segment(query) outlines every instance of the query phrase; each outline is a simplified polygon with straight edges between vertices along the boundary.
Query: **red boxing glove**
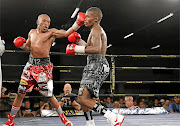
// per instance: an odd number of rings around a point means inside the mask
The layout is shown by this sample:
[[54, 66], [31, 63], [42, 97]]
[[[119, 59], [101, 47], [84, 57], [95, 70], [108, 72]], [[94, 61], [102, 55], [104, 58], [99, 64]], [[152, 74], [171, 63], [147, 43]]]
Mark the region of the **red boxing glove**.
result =
[[69, 56], [74, 56], [75, 54], [75, 48], [76, 44], [68, 44], [66, 48], [66, 54]]
[[74, 44], [68, 44], [66, 48], [66, 54], [69, 56], [74, 56], [76, 52], [77, 53], [85, 53], [85, 46], [81, 46]]
[[19, 37], [15, 38], [13, 42], [16, 47], [21, 48], [22, 48], [24, 43], [26, 43], [26, 39], [22, 37]]
[[85, 13], [81, 12], [79, 12], [77, 18], [77, 19], [73, 25], [72, 27], [74, 31], [77, 31], [80, 27], [80, 26], [84, 25], [85, 17], [86, 19]]
[[68, 41], [73, 43], [78, 42], [79, 42], [79, 41], [81, 38], [80, 34], [76, 33], [78, 32], [75, 32], [71, 33], [68, 37]]
[[77, 21], [76, 19], [78, 25], [80, 26], [84, 25], [85, 17], [86, 19], [85, 13], [81, 12], [79, 12], [77, 17]]

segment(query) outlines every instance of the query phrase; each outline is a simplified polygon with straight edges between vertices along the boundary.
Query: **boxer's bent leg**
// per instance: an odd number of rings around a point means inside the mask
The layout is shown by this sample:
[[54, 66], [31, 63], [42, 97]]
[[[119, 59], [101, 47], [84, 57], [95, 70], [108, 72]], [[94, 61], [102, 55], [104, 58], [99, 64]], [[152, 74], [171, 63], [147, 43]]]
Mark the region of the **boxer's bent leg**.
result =
[[24, 93], [18, 93], [13, 103], [11, 110], [10, 115], [16, 115], [16, 114], [20, 108], [23, 100], [26, 94]]
[[39, 84], [38, 85], [39, 88], [38, 89], [41, 94], [46, 97], [47, 97], [50, 102], [50, 104], [51, 104], [53, 108], [57, 108], [59, 105], [58, 101], [57, 100], [54, 96], [53, 93], [53, 80], [50, 79], [47, 83]]
[[84, 113], [85, 112], [90, 112], [92, 110], [88, 108], [89, 107], [81, 106]]
[[[25, 96], [25, 92], [24, 94], [23, 91], [21, 89], [25, 90], [24, 89], [26, 90], [26, 86], [24, 86], [20, 85], [18, 89], [19, 89], [18, 92], [18, 93], [13, 103], [10, 114], [6, 115], [8, 116], [8, 120], [7, 121], [3, 126], [15, 126], [15, 123], [14, 118], [16, 114], [19, 110], [23, 100]], [[20, 87], [24, 87], [25, 88], [20, 88]]]
[[79, 97], [78, 95], [78, 102], [82, 105], [91, 109], [92, 109], [97, 112], [104, 115], [106, 113], [107, 109], [99, 103], [97, 103], [95, 99], [91, 99], [88, 97], [89, 93], [89, 91], [85, 88], [84, 88], [82, 93]]
[[48, 98], [49, 101], [52, 107], [55, 108], [55, 109], [59, 116], [63, 124], [70, 126], [72, 126], [72, 124], [66, 117], [63, 113], [62, 109], [56, 98], [54, 97], [53, 92], [53, 80], [50, 79], [46, 84], [38, 84], [39, 88], [40, 89], [38, 89], [41, 94]]
[[78, 101], [81, 105], [89, 108], [90, 109], [92, 109], [95, 104], [96, 104], [96, 100], [92, 99], [89, 98], [89, 94], [90, 95], [88, 90], [85, 88], [84, 88], [81, 95], [78, 96]]
[[[90, 108], [83, 106], [82, 105], [82, 109], [84, 113], [84, 115], [86, 119], [86, 124], [87, 126], [92, 125], [90, 126], [95, 126], [94, 119], [93, 120], [92, 110]], [[89, 92], [88, 97], [90, 97], [90, 93]]]
[[52, 107], [55, 108], [55, 109], [60, 116], [63, 112], [61, 107], [57, 100], [54, 96], [51, 97], [47, 99], [49, 100]]
[[57, 100], [54, 96], [50, 97], [48, 99], [50, 103], [53, 108], [57, 108], [59, 105], [58, 101]]
[[86, 119], [86, 121], [91, 120], [93, 120], [92, 111], [92, 110], [86, 107], [82, 106], [82, 109], [84, 113], [84, 115]]
[[20, 107], [24, 98], [26, 94], [24, 93], [18, 93], [13, 103], [14, 106]]
[[21, 79], [18, 89], [18, 93], [13, 103], [12, 108], [10, 114], [11, 115], [15, 115], [17, 113], [21, 106], [23, 100], [26, 94], [26, 92], [28, 84], [26, 81], [22, 81], [24, 82], [23, 84]]

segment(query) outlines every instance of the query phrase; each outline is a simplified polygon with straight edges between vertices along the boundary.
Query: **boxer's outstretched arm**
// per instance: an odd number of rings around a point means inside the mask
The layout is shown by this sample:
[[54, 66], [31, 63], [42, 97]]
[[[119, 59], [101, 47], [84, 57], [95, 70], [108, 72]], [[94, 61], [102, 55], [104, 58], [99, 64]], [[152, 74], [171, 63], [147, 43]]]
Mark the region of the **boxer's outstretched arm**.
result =
[[102, 45], [101, 34], [102, 33], [97, 30], [93, 30], [91, 34], [92, 34], [91, 38], [90, 42], [91, 40], [91, 45], [88, 45], [88, 42], [87, 45], [87, 46], [85, 50], [85, 53], [94, 54], [100, 54]]
[[72, 27], [70, 28], [66, 31], [67, 30], [58, 30], [54, 28], [50, 30], [52, 30], [52, 35], [56, 37], [57, 38], [63, 38], [68, 36], [75, 31], [73, 29]]
[[87, 44], [84, 40], [80, 39], [78, 43], [77, 41], [78, 45], [84, 46], [87, 46]]

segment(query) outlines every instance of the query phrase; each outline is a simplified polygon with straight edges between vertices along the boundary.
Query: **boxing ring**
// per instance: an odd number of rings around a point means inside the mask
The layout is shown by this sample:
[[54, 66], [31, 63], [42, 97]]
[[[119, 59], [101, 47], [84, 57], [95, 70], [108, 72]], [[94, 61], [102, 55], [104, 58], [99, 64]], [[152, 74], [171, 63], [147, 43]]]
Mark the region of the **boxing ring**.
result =
[[[175, 113], [173, 114], [154, 115], [126, 115], [123, 123], [122, 126], [179, 126], [180, 120], [179, 122], [180, 116], [180, 114]], [[50, 117], [46, 118], [36, 117], [27, 117], [25, 118], [15, 118], [16, 126], [54, 126], [63, 126], [63, 125], [60, 120], [59, 117]], [[72, 121], [73, 125], [76, 126], [85, 126], [85, 117], [83, 116], [74, 116], [72, 117], [68, 117], [69, 120]], [[96, 126], [110, 126], [109, 122], [108, 124], [107, 122], [103, 116], [94, 116], [94, 118]], [[7, 121], [7, 118], [0, 118], [0, 126]]]
[[[132, 81], [116, 81], [116, 74], [115, 70], [168, 70], [172, 70], [179, 71], [180, 69], [180, 68], [158, 67], [133, 67], [115, 66], [115, 58], [121, 57], [140, 58], [139, 61], [143, 58], [164, 58], [174, 60], [172, 59], [179, 58], [180, 56], [178, 55], [106, 55], [106, 57], [109, 57], [111, 62], [111, 69], [110, 80], [107, 80], [103, 83], [107, 84], [111, 84], [110, 85], [111, 94], [101, 94], [99, 95], [104, 97], [107, 96], [115, 97], [124, 96], [151, 97], [156, 97], [161, 96], [165, 97], [180, 96], [180, 94], [132, 94], [114, 93], [116, 85], [125, 84], [161, 84], [161, 83], [165, 84], [169, 84], [180, 83], [180, 81], [161, 80], [147, 81], [149, 80], [137, 81], [138, 80]], [[178, 126], [180, 122], [179, 120], [180, 116], [180, 114], [175, 113], [173, 114], [168, 114], [146, 115], [125, 115], [125, 119], [123, 124], [121, 125], [124, 126], [142, 126], [140, 125], [147, 126]], [[58, 117], [17, 117], [16, 119], [15, 117], [16, 126], [33, 126], [31, 125], [40, 126], [44, 126], [48, 125], [57, 126], [63, 126], [63, 125]], [[75, 126], [83, 126], [86, 124], [84, 116], [69, 116], [68, 118], [74, 125]], [[103, 116], [99, 115], [95, 115], [94, 118], [96, 126], [108, 126], [110, 125]], [[70, 83], [79, 84], [81, 80], [72, 80], [58, 81], [54, 80], [54, 85], [64, 83]], [[75, 68], [79, 69], [80, 67], [81, 69], [85, 66], [54, 66], [54, 69], [67, 68]], [[3, 64], [2, 63], [2, 67], [22, 67], [22, 69], [25, 65]], [[23, 51], [10, 50], [6, 50], [6, 53], [24, 53], [29, 54], [29, 52]], [[15, 80], [4, 80], [1, 82], [5, 83], [9, 83], [13, 84], [15, 83], [19, 83], [19, 81]], [[51, 52], [50, 55], [65, 55], [65, 53], [57, 52]], [[0, 125], [4, 124], [7, 120], [7, 118], [0, 118]], [[41, 97], [43, 96], [25, 96], [25, 98], [36, 98]], [[10, 96], [10, 98], [15, 98], [12, 96]], [[81, 54], [75, 54], [78, 55], [83, 55]]]

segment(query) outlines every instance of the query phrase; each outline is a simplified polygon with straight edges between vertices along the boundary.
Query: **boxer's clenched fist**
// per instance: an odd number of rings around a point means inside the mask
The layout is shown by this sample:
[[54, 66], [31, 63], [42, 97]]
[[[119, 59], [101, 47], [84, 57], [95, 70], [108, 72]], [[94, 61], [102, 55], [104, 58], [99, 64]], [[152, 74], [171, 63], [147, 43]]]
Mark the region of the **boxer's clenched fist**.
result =
[[13, 42], [15, 46], [19, 48], [23, 48], [24, 43], [26, 43], [26, 39], [22, 37], [19, 37], [15, 38]]

